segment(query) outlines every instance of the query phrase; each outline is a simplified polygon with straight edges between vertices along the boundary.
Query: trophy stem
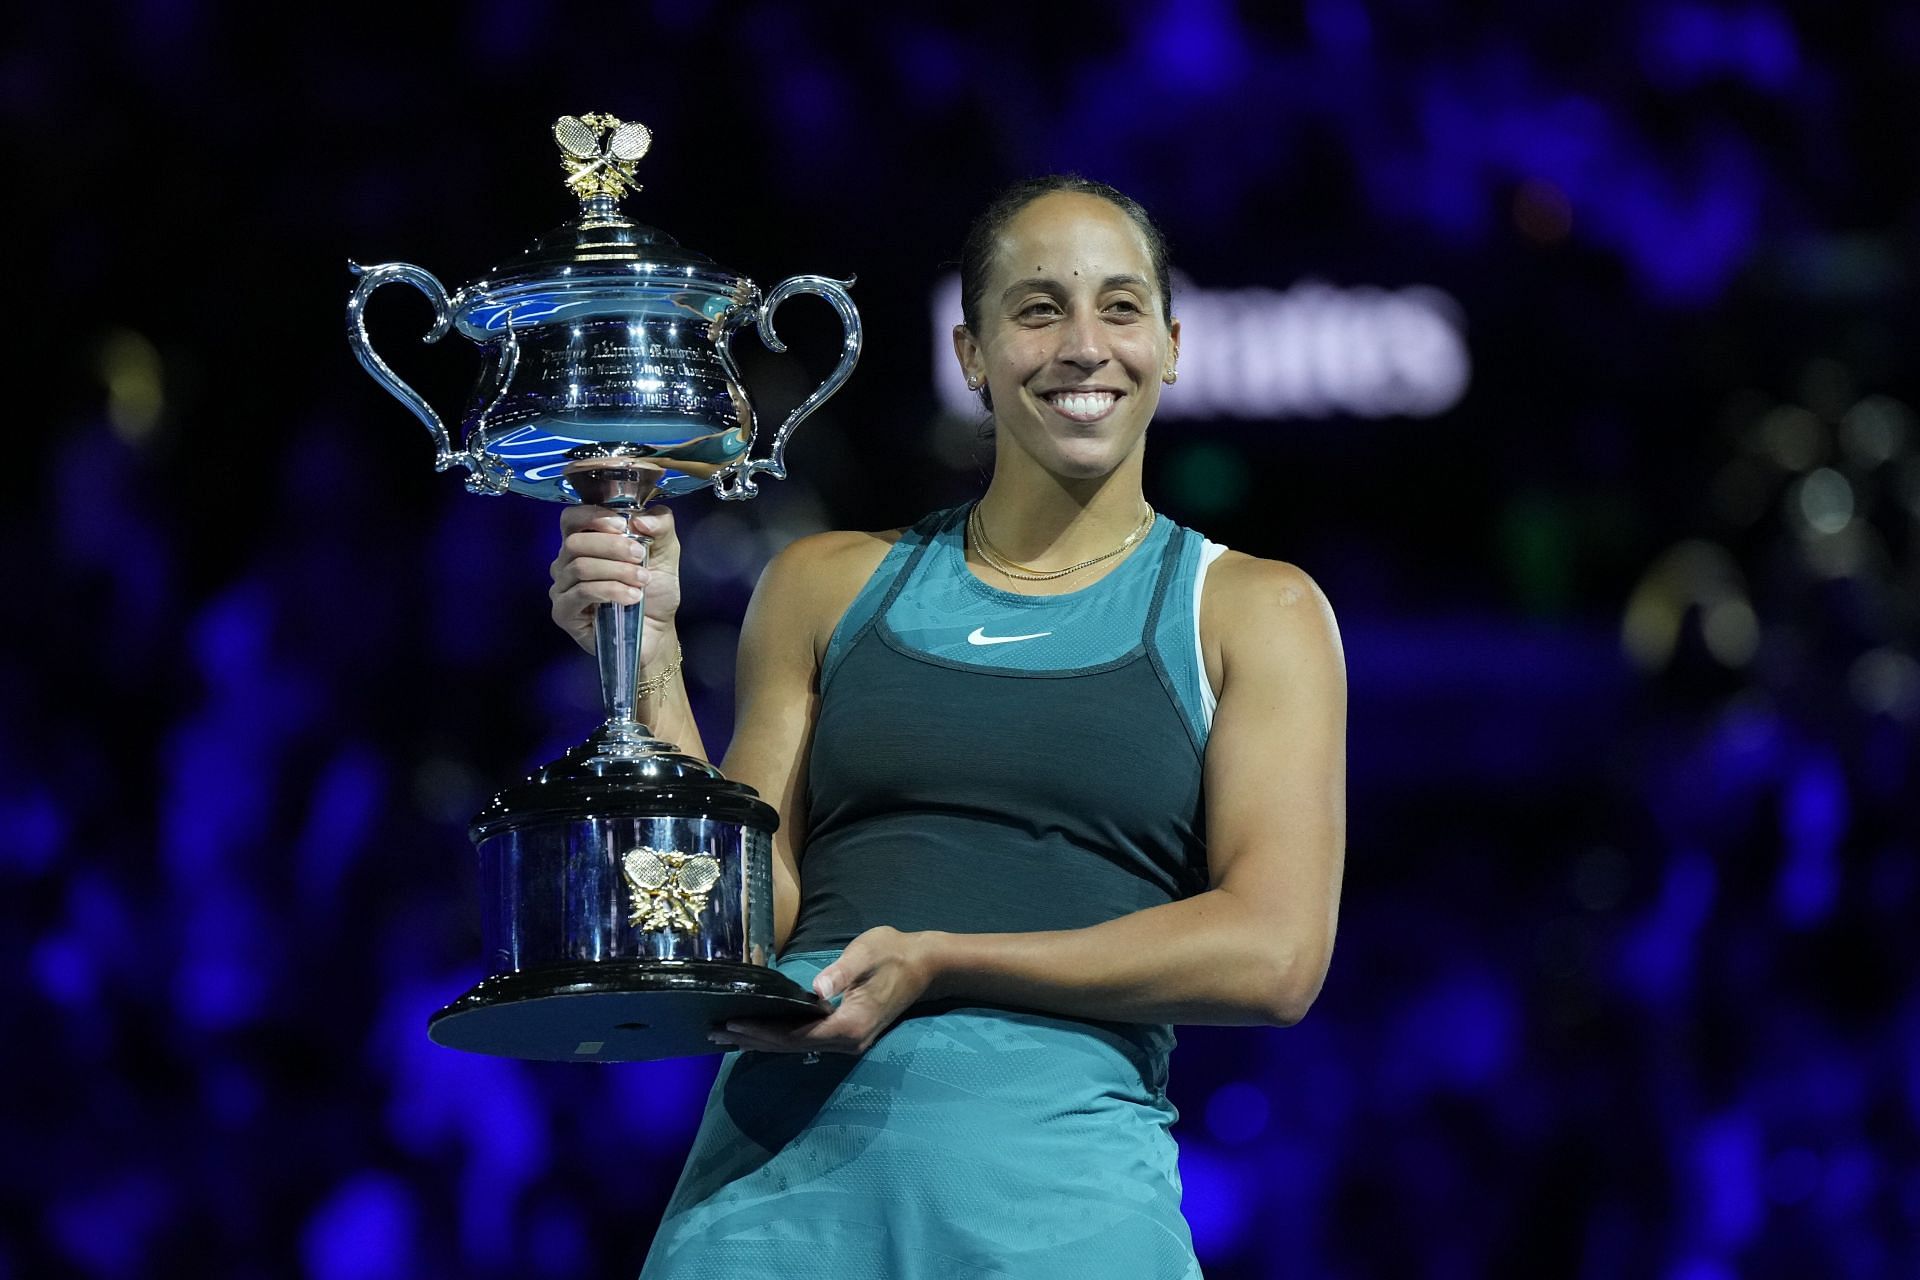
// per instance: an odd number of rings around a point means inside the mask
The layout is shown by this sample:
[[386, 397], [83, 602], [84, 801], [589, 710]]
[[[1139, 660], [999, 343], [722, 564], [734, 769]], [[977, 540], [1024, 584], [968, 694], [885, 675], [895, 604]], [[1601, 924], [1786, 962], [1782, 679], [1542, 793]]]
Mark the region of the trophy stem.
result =
[[[597, 607], [594, 619], [595, 641], [606, 719], [590, 738], [598, 757], [630, 758], [675, 752], [675, 745], [655, 738], [650, 728], [636, 717], [644, 619], [644, 590], [642, 600], [631, 604], [603, 603]], [[627, 536], [639, 546], [644, 566], [652, 540], [629, 529]]]
[[[598, 607], [594, 619], [595, 638], [603, 702], [607, 715], [607, 729], [624, 737], [632, 736], [651, 737], [650, 732], [635, 716], [641, 657], [641, 641], [644, 629], [644, 593], [642, 600], [631, 604], [605, 603]], [[646, 565], [651, 539], [629, 529], [627, 537], [640, 548], [640, 564]]]
[[[628, 758], [674, 752], [675, 746], [657, 739], [636, 714], [644, 618], [644, 596], [634, 603], [602, 603], [594, 615], [595, 646], [607, 719], [590, 740], [599, 756]], [[583, 500], [618, 512], [626, 522], [625, 535], [640, 549], [639, 562], [646, 566], [652, 539], [634, 529], [631, 523], [657, 491], [663, 469], [639, 457], [638, 446], [587, 446], [571, 451], [566, 478]]]

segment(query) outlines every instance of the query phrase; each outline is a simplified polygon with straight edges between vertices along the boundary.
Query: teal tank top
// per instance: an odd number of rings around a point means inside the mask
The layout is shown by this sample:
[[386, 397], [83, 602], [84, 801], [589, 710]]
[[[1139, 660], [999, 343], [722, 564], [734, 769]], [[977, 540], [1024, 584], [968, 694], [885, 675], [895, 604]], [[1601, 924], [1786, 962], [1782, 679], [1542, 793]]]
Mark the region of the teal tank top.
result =
[[788, 954], [837, 948], [873, 925], [965, 932], [1038, 931], [1082, 927], [1197, 893], [1207, 887], [1202, 772], [1209, 706], [1196, 639], [1194, 595], [1206, 540], [1162, 517], [1121, 565], [1089, 588], [1035, 598], [997, 590], [978, 579], [964, 563], [965, 506], [933, 514], [903, 534], [836, 626], [822, 666], [820, 706], [806, 780], [810, 829], [800, 859], [802, 899]]

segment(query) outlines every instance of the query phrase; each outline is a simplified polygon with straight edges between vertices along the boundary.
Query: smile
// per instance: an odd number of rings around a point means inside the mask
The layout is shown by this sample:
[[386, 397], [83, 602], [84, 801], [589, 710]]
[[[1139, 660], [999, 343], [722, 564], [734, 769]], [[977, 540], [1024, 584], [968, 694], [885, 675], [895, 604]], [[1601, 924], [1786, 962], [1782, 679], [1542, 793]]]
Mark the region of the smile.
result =
[[1043, 398], [1062, 416], [1072, 421], [1083, 423], [1095, 422], [1105, 417], [1119, 400], [1119, 393], [1109, 390], [1072, 390], [1046, 394]]

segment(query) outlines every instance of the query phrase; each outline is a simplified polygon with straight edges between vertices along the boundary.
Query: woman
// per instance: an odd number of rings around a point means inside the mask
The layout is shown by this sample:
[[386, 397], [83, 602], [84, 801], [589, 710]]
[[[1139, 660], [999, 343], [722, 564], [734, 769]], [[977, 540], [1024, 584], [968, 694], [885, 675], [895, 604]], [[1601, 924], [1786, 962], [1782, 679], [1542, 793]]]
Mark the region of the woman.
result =
[[[774, 863], [780, 967], [837, 1007], [801, 1028], [735, 1023], [715, 1038], [730, 1048], [687, 1168], [649, 1256], [647, 1276], [1195, 1276], [1164, 1091], [1172, 1022], [1289, 1026], [1321, 988], [1334, 940], [1344, 832], [1344, 671], [1332, 612], [1300, 569], [1220, 549], [1151, 512], [1141, 490], [1146, 430], [1180, 353], [1163, 240], [1139, 205], [1105, 185], [1058, 176], [1016, 185], [976, 222], [961, 262], [964, 322], [954, 329], [955, 356], [994, 414], [995, 474], [979, 502], [886, 534], [836, 532], [800, 539], [771, 562], [756, 591], [740, 639], [737, 731], [722, 767], [780, 808]], [[554, 618], [590, 650], [592, 608], [646, 590], [645, 717], [663, 737], [705, 755], [679, 676], [677, 546], [669, 513], [656, 508], [635, 520], [654, 539], [651, 568], [639, 567], [610, 512], [582, 506], [566, 510], [552, 593]]]

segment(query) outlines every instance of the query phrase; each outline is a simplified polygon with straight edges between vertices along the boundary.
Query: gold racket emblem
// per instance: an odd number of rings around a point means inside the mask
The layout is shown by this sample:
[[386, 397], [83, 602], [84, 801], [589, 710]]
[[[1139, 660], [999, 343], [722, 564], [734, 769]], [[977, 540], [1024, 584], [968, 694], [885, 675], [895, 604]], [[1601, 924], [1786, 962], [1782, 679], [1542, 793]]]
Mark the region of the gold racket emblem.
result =
[[604, 113], [592, 113], [581, 117], [563, 116], [553, 126], [554, 139], [561, 149], [567, 185], [581, 199], [594, 195], [622, 196], [628, 189], [641, 189], [634, 179], [634, 165], [651, 147], [651, 132], [639, 122], [625, 122]]
[[720, 871], [718, 860], [709, 854], [692, 855], [640, 846], [626, 853], [621, 863], [630, 889], [630, 924], [646, 931], [668, 930], [687, 933], [697, 932], [699, 915], [704, 911], [709, 893], [718, 882]]

